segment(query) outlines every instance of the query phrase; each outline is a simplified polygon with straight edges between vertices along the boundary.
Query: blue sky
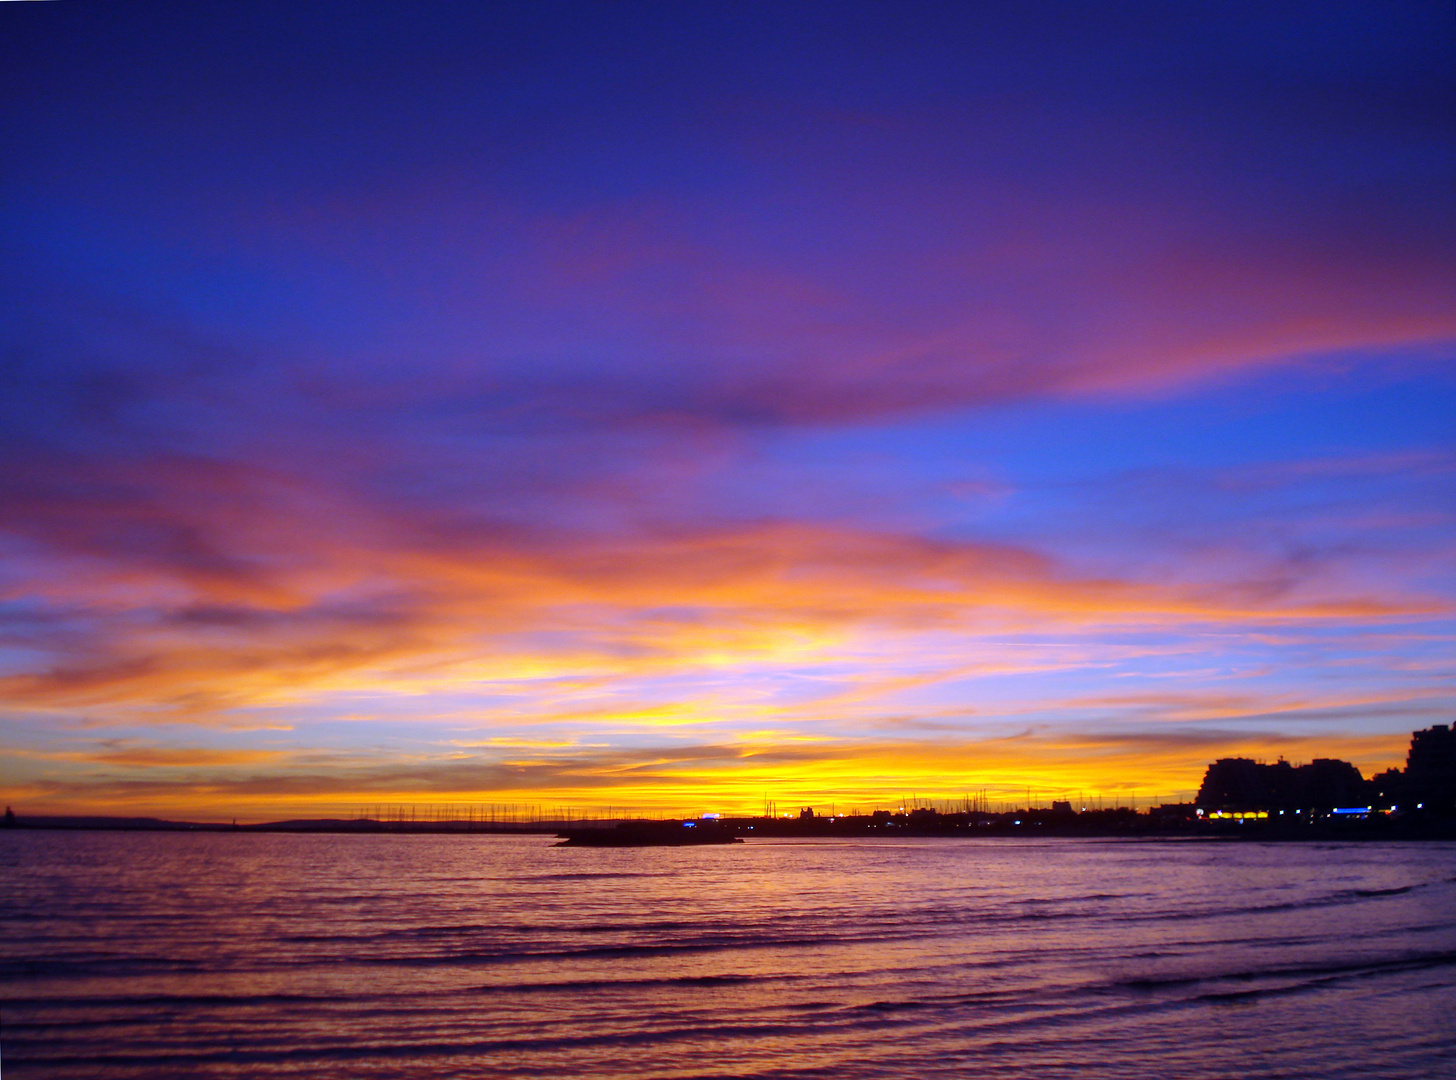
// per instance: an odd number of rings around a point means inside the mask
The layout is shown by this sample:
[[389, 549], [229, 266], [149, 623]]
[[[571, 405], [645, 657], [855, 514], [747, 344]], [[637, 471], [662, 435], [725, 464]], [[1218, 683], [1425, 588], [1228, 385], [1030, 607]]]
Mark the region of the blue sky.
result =
[[0, 787], [17, 806], [249, 816], [398, 800], [525, 801], [685, 810], [829, 799], [848, 805], [977, 790], [1189, 794], [1214, 756], [1344, 756], [1368, 772], [1399, 763], [1410, 730], [1451, 719], [1456, 550], [1453, 217], [1453, 18], [1449, 4], [531, 5], [75, 5], [5, 5], [3, 243], [0, 277]]

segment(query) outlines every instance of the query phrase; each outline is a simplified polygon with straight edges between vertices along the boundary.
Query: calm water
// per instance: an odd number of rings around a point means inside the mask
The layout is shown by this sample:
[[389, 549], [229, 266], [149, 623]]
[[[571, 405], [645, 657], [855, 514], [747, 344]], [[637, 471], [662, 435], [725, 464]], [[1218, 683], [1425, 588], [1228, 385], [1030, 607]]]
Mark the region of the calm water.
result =
[[544, 837], [325, 836], [16, 832], [0, 833], [0, 1042], [5, 1077], [801, 1077], [1422, 1078], [1456, 1076], [1456, 845], [1226, 845], [1082, 841], [761, 841], [718, 849], [561, 850]]

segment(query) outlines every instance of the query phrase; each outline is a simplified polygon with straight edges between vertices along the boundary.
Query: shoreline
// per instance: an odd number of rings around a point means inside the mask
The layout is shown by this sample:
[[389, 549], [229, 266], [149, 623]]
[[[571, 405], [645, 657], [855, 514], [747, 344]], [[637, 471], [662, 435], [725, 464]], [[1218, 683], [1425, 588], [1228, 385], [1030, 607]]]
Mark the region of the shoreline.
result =
[[[1456, 820], [1431, 817], [1407, 817], [1285, 823], [1196, 821], [1171, 824], [1131, 818], [1118, 821], [1039, 820], [1025, 813], [1019, 821], [904, 823], [866, 818], [771, 819], [767, 818], [722, 819], [715, 828], [741, 838], [862, 839], [936, 838], [979, 840], [1043, 838], [1232, 842], [1249, 841], [1309, 842], [1456, 841]], [[174, 832], [393, 835], [540, 835], [565, 837], [616, 831], [618, 827], [638, 829], [680, 825], [685, 819], [552, 820], [532, 822], [394, 821], [367, 819], [300, 819], [245, 824], [183, 821], [146, 817], [83, 815], [18, 816], [0, 831]]]

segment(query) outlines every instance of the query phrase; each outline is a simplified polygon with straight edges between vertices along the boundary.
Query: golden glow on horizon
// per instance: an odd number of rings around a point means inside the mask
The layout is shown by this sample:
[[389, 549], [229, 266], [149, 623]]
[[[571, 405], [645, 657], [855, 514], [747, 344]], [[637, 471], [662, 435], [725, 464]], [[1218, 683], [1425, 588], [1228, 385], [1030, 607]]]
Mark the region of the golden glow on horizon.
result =
[[[131, 748], [128, 752], [66, 753], [67, 762], [88, 761], [99, 768], [64, 782], [25, 782], [7, 786], [6, 798], [31, 813], [89, 812], [257, 820], [280, 817], [345, 815], [363, 805], [513, 805], [598, 814], [610, 806], [624, 812], [671, 815], [708, 809], [730, 813], [758, 813], [767, 799], [783, 804], [872, 809], [900, 806], [908, 796], [946, 806], [980, 796], [1007, 807], [1082, 798], [1126, 805], [1189, 800], [1213, 755], [1206, 750], [1048, 736], [961, 742], [878, 743], [825, 739], [787, 749], [776, 743], [686, 747], [634, 754], [614, 748], [542, 747], [533, 756], [490, 766], [452, 761], [434, 753], [403, 761], [356, 755], [275, 760], [267, 776], [199, 775], [209, 765], [228, 765], [225, 754], [210, 760], [207, 751]], [[1363, 737], [1282, 739], [1276, 751], [1293, 761], [1334, 755], [1355, 761], [1366, 775], [1403, 764], [1406, 738]], [[1267, 741], [1220, 744], [1216, 756], [1272, 757]]]
[[[1213, 756], [1348, 756], [1368, 773], [1400, 763], [1405, 736], [1288, 736], [1209, 725], [1424, 706], [1441, 698], [1437, 687], [1400, 692], [1219, 689], [1222, 679], [1171, 691], [1146, 676], [1123, 692], [1045, 694], [1039, 683], [1093, 672], [1100, 687], [1145, 663], [1179, 686], [1180, 666], [1205, 664], [1205, 634], [1236, 640], [1298, 633], [1432, 610], [1429, 601], [1278, 598], [1259, 606], [1245, 587], [1155, 588], [1128, 582], [1078, 579], [1028, 553], [987, 545], [952, 545], [802, 527], [776, 527], [610, 550], [428, 554], [328, 550], [340, 577], [295, 575], [310, 586], [274, 590], [289, 606], [197, 628], [142, 631], [114, 642], [112, 663], [83, 671], [0, 680], [14, 707], [66, 716], [78, 708], [97, 712], [100, 725], [149, 729], [160, 717], [194, 729], [277, 731], [258, 746], [169, 747], [77, 737], [54, 751], [14, 753], [4, 797], [35, 808], [123, 806], [165, 816], [338, 814], [359, 803], [524, 802], [589, 809], [610, 805], [673, 814], [701, 804], [732, 812], [750, 812], [767, 798], [790, 803], [889, 806], [909, 794], [945, 802], [978, 791], [1187, 799]], [[270, 616], [344, 600], [370, 580], [410, 599], [378, 618], [277, 621]], [[373, 702], [373, 711], [327, 710], [332, 700]], [[352, 732], [319, 742], [318, 724]], [[1024, 734], [995, 736], [1024, 717]]]

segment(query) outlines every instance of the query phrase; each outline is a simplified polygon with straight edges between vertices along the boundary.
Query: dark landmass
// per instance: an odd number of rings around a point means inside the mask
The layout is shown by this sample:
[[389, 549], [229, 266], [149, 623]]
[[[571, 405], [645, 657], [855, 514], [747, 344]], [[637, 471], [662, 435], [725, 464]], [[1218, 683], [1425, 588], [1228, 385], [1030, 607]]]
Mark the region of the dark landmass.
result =
[[662, 846], [685, 846], [742, 843], [743, 841], [732, 828], [711, 820], [667, 820], [663, 821], [620, 821], [613, 827], [589, 827], [563, 830], [559, 835], [565, 838], [558, 846], [623, 847]]
[[790, 818], [752, 817], [686, 821], [682, 818], [504, 823], [354, 819], [303, 819], [242, 825], [118, 817], [17, 816], [10, 828], [25, 829], [241, 833], [424, 834], [540, 834], [562, 837], [565, 846], [644, 846], [728, 843], [756, 837], [840, 838], [954, 837], [969, 838], [1086, 837], [1137, 839], [1282, 840], [1456, 840], [1456, 818], [1420, 813], [1383, 815], [1279, 814], [1266, 818], [1202, 817], [1191, 803], [1139, 812], [1129, 809], [1076, 811], [1036, 808], [997, 813], [944, 813], [926, 807], [903, 813], [825, 816], [809, 813]]
[[1420, 814], [1393, 816], [1277, 815], [1271, 818], [1211, 818], [1199, 815], [1192, 803], [1155, 808], [1141, 813], [1128, 809], [1077, 812], [1067, 809], [1029, 809], [996, 814], [941, 813], [931, 809], [919, 809], [902, 814], [826, 817], [805, 814], [791, 819], [756, 818], [724, 819], [723, 824], [740, 835], [837, 838], [930, 836], [980, 838], [1074, 837], [1135, 839], [1294, 840], [1401, 840], [1424, 839], [1456, 840], [1456, 819]]
[[516, 823], [449, 820], [299, 819], [247, 824], [177, 821], [144, 817], [81, 816], [41, 816], [18, 815], [6, 821], [4, 827], [26, 829], [145, 831], [330, 833], [519, 833], [550, 834], [559, 832], [566, 823], [549, 821]]
[[151, 831], [226, 831], [232, 827], [225, 824], [185, 822], [145, 817], [101, 816], [23, 815], [6, 820], [5, 827], [24, 829]]

